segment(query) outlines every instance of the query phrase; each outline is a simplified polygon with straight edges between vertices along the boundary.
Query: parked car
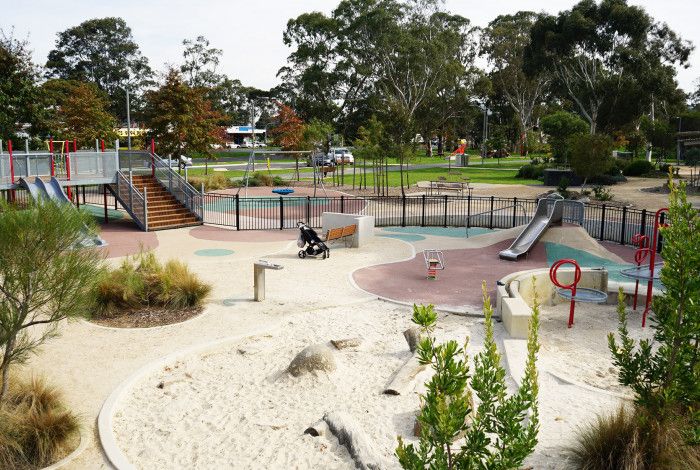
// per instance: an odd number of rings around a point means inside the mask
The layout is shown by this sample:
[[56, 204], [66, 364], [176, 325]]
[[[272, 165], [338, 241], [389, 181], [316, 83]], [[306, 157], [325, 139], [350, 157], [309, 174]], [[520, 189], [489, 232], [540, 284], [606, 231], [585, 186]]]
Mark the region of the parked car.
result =
[[227, 142], [226, 144], [227, 148], [233, 149], [240, 148], [240, 145], [234, 142]]
[[308, 158], [307, 163], [307, 167], [318, 166], [335, 166], [336, 162], [335, 158], [330, 155], [325, 155], [318, 153]]
[[336, 148], [327, 156], [334, 157], [337, 164], [354, 164], [354, 157], [349, 149], [345, 148]]

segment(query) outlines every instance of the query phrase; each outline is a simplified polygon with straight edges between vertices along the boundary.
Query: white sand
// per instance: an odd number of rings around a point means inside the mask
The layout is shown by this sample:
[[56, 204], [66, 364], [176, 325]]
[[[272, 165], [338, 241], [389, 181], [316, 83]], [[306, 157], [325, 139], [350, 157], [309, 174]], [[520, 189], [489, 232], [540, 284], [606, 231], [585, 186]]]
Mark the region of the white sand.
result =
[[[353, 468], [349, 453], [333, 438], [303, 436], [304, 429], [330, 411], [341, 410], [352, 415], [382, 453], [390, 469], [398, 466], [394, 455], [397, 435], [410, 436], [419, 402], [416, 392], [399, 396], [383, 395], [382, 391], [391, 376], [411, 355], [401, 332], [411, 325], [409, 309], [377, 301], [352, 306], [331, 308], [306, 313], [291, 319], [271, 334], [252, 337], [217, 351], [194, 356], [167, 367], [137, 384], [116, 414], [114, 428], [118, 443], [130, 460], [141, 468], [164, 468], [169, 466], [207, 468]], [[332, 373], [306, 374], [294, 379], [284, 371], [293, 357], [307, 345], [361, 335], [364, 343], [357, 349], [333, 350], [339, 368]], [[463, 340], [468, 331], [466, 319], [458, 317], [440, 319], [439, 337]], [[156, 386], [161, 382], [165, 384], [162, 389]]]

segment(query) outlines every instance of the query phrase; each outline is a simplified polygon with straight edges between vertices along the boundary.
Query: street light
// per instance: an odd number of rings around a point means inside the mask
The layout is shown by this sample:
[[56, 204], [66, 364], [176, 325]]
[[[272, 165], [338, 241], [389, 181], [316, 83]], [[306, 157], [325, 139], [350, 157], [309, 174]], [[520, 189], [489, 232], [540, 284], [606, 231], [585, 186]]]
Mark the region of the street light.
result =
[[127, 122], [127, 137], [128, 149], [130, 152], [131, 148], [131, 134], [130, 111], [130, 106], [129, 91], [128, 87], [125, 87], [126, 95], [126, 100]]

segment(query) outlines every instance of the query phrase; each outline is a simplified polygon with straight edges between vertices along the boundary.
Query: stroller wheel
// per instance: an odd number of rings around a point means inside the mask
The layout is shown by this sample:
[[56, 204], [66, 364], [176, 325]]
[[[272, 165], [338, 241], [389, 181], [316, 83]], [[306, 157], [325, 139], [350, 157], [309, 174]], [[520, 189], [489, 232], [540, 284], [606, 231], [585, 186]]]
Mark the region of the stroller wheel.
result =
[[306, 257], [306, 252], [304, 250], [300, 250], [298, 253], [298, 257], [302, 259]]
[[324, 250], [322, 257], [322, 259], [326, 259], [328, 256], [327, 252], [325, 251]]

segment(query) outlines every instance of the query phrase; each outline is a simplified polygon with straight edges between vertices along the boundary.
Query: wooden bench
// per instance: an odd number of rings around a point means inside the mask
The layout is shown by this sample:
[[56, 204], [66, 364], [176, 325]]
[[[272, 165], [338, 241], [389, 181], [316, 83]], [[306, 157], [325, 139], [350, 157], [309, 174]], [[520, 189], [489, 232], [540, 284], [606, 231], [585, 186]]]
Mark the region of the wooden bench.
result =
[[329, 229], [327, 233], [324, 242], [330, 242], [338, 240], [343, 240], [347, 248], [347, 241], [349, 238], [354, 236], [357, 230], [357, 225], [354, 224], [343, 227]]
[[469, 182], [458, 182], [436, 181], [430, 181], [429, 190], [429, 195], [433, 195], [434, 190], [438, 195], [443, 191], [455, 191], [462, 195], [463, 195], [464, 191], [470, 189]]

